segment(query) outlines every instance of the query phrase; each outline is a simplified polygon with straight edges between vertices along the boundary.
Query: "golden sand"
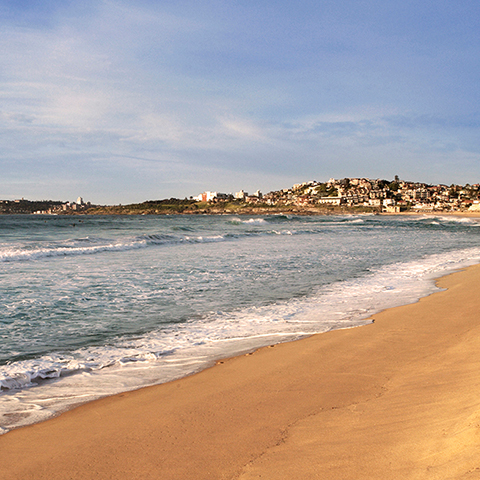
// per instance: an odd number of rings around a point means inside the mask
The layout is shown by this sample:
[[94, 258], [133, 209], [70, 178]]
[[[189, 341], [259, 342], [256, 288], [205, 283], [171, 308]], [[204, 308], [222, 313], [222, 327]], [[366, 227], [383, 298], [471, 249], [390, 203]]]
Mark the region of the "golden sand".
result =
[[45, 422], [13, 431], [0, 437], [0, 478], [5, 480], [132, 479], [192, 480], [237, 479], [247, 480], [342, 479], [480, 479], [480, 267], [476, 266], [440, 279], [439, 284], [449, 290], [433, 294], [417, 303], [385, 311], [375, 316], [375, 324], [318, 335], [296, 342], [261, 349], [252, 354], [226, 360], [198, 374], [173, 382], [111, 397], [87, 404]]

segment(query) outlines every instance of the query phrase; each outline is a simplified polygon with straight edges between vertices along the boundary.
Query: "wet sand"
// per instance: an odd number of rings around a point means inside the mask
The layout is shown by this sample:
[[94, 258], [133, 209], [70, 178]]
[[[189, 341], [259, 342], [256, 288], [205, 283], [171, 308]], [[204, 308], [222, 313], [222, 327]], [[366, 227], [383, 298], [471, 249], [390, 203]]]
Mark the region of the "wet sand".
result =
[[198, 374], [173, 382], [111, 397], [87, 404], [45, 422], [13, 431], [0, 437], [1, 478], [5, 480], [130, 479], [194, 480], [235, 479], [329, 479], [480, 479], [480, 265], [442, 278], [438, 284], [447, 290], [432, 295], [414, 304], [388, 310], [375, 316], [375, 323], [363, 327], [326, 333], [296, 342], [261, 349], [252, 354], [226, 360]]

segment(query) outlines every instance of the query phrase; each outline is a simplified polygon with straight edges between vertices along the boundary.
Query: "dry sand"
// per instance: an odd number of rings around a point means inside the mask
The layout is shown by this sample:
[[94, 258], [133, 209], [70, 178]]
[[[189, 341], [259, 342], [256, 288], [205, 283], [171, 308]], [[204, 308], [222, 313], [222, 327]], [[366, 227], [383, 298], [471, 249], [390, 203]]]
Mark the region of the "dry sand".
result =
[[0, 476], [3, 480], [134, 479], [209, 479], [303, 479], [480, 479], [480, 267], [476, 266], [441, 279], [439, 285], [449, 289], [430, 296], [415, 304], [389, 310], [375, 316], [375, 323], [354, 329], [331, 332], [295, 342], [262, 349], [253, 354], [230, 359], [196, 375], [174, 382], [92, 402], [46, 422], [16, 430], [0, 437]]

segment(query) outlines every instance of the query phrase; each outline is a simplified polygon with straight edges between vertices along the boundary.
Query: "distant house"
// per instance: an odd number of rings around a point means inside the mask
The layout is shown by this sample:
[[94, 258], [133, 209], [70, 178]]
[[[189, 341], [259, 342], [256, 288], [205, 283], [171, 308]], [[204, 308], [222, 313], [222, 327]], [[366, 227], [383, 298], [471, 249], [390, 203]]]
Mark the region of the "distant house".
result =
[[194, 197], [194, 200], [202, 202], [208, 202], [216, 200], [221, 200], [228, 199], [229, 195], [227, 194], [207, 191], [202, 193], [196, 197]]
[[400, 213], [401, 210], [399, 205], [386, 205], [385, 208], [385, 212], [388, 213]]
[[248, 195], [248, 193], [243, 190], [239, 190], [241, 191], [235, 193], [235, 199], [244, 200]]
[[314, 199], [311, 196], [307, 195], [304, 195], [297, 197], [294, 203], [298, 206], [304, 206], [309, 205], [314, 203]]
[[318, 203], [322, 204], [335, 205], [340, 205], [344, 203], [344, 197], [338, 196], [334, 197], [320, 197], [320, 200], [319, 198]]

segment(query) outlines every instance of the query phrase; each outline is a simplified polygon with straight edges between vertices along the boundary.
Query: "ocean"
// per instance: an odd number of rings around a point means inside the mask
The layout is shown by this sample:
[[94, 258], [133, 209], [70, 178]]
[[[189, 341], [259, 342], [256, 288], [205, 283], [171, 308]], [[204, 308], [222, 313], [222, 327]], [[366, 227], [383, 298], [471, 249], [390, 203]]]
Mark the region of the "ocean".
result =
[[335, 329], [357, 327], [371, 321], [367, 318], [386, 308], [410, 303], [437, 290], [434, 280], [440, 276], [480, 261], [480, 219], [449, 216], [254, 216], [82, 216], [0, 215], [0, 433], [46, 419], [74, 406], [101, 397], [183, 377], [212, 365], [216, 360], [269, 345]]

